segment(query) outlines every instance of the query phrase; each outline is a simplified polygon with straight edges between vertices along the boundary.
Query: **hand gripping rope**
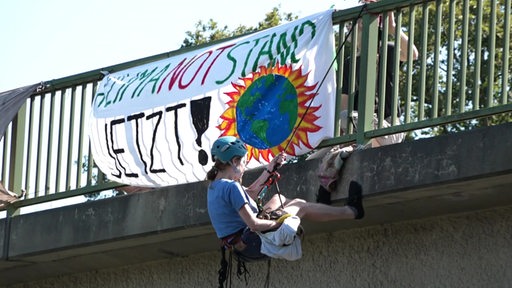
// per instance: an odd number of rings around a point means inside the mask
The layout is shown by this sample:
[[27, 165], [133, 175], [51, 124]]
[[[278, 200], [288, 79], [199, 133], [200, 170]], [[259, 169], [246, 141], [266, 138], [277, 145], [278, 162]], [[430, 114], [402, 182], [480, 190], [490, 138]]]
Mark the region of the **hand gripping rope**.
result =
[[[258, 195], [258, 199], [257, 203], [258, 207], [258, 211], [261, 213], [263, 210], [263, 199], [265, 196], [268, 190], [271, 186], [275, 184], [276, 186], [277, 192], [280, 196], [280, 190], [277, 182], [280, 178], [281, 177], [277, 170], [281, 165], [275, 165], [273, 171], [268, 170], [266, 171], [270, 174], [264, 184], [263, 188]], [[281, 208], [284, 208], [281, 197], [278, 198], [281, 202]]]

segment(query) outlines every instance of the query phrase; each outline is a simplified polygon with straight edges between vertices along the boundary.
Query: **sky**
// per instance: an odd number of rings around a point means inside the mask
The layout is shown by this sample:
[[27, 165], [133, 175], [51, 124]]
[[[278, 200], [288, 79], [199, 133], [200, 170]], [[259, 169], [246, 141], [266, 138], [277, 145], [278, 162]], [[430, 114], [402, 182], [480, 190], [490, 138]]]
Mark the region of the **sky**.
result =
[[356, 0], [259, 0], [255, 1], [205, 0], [188, 0], [182, 1], [156, 0], [133, 1], [129, 0], [18, 0], [14, 1], [0, 1], [0, 92], [24, 86], [69, 76], [179, 49], [180, 45], [186, 37], [186, 31], [196, 31], [195, 24], [199, 21], [207, 22], [210, 18], [217, 22], [220, 27], [227, 26], [230, 31], [241, 25], [255, 27], [275, 6], [283, 13], [292, 13], [300, 18], [333, 8], [340, 10], [358, 5]]

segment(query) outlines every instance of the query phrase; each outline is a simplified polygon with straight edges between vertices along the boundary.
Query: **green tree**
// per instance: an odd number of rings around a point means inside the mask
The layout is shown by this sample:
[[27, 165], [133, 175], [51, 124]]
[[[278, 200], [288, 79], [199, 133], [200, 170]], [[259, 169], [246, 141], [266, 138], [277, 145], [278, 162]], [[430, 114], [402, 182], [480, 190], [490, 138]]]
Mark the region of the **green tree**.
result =
[[[423, 52], [427, 58], [426, 67], [425, 115], [427, 119], [432, 114], [434, 90], [436, 86], [439, 97], [437, 112], [439, 116], [465, 112], [480, 108], [511, 102], [509, 83], [511, 82], [511, 56], [503, 60], [504, 52], [512, 50], [509, 42], [507, 47], [504, 42], [505, 31], [505, 1], [497, 1], [496, 7], [492, 7], [493, 1], [480, 1], [476, 0], [458, 1], [444, 1], [430, 2], [417, 7], [414, 12], [415, 18], [415, 27], [422, 27], [414, 29], [414, 37], [416, 44], [425, 36], [426, 42], [424, 50], [420, 45], [420, 56]], [[474, 120], [441, 126], [432, 131], [422, 132], [435, 135], [470, 129], [476, 127], [493, 125], [511, 121], [511, 114], [501, 114], [493, 116], [480, 118]], [[419, 102], [420, 81], [419, 77], [413, 77], [414, 100]], [[439, 47], [436, 43], [436, 13], [441, 13]], [[419, 72], [421, 62], [416, 60], [414, 69], [417, 76]], [[434, 52], [437, 48], [440, 52], [437, 66]], [[451, 107], [445, 104], [450, 94], [452, 98]], [[504, 69], [508, 69], [508, 79], [503, 79]], [[439, 76], [435, 79], [434, 69], [439, 69]], [[408, 19], [404, 18], [404, 27], [408, 27]], [[488, 73], [494, 68], [494, 76]], [[455, 40], [450, 44], [450, 35]], [[407, 8], [402, 15], [408, 15]], [[491, 11], [496, 11], [494, 19]], [[453, 12], [454, 18], [448, 17]], [[466, 26], [468, 33], [463, 33]], [[429, 23], [425, 27], [425, 20]], [[452, 52], [453, 57], [448, 56]]]
[[[86, 198], [86, 201], [91, 201], [123, 195], [126, 194], [121, 191], [116, 189], [109, 189], [109, 190], [94, 192], [82, 195]], [[90, 168], [89, 163], [89, 155], [85, 155], [81, 164], [81, 174], [87, 175]], [[98, 183], [98, 178], [100, 177], [97, 172], [93, 172], [98, 169], [92, 169], [92, 178], [91, 180], [93, 185]], [[104, 177], [103, 182], [108, 182], [109, 180], [104, 176], [106, 175], [100, 174]], [[75, 164], [78, 165], [78, 161], [75, 161]]]
[[218, 23], [212, 19], [205, 23], [201, 20], [196, 23], [196, 31], [189, 31], [185, 32], [186, 36], [182, 43], [181, 48], [189, 47], [213, 42], [215, 41], [251, 33], [272, 27], [298, 19], [299, 18], [291, 13], [280, 13], [279, 7], [274, 7], [271, 12], [266, 13], [265, 18], [255, 27], [240, 25], [231, 31], [227, 26], [220, 27]]

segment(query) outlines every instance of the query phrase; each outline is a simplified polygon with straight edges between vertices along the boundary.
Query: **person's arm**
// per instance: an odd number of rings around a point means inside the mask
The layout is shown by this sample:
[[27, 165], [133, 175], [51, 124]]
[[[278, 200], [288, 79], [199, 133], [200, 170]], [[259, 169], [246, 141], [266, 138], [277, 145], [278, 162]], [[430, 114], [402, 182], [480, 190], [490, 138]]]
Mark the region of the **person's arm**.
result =
[[242, 206], [242, 207], [239, 211], [240, 216], [243, 220], [252, 231], [263, 231], [274, 230], [278, 228], [282, 224], [278, 222], [271, 220], [260, 219], [255, 216], [248, 204], [246, 204]]
[[282, 152], [281, 152], [267, 165], [267, 169], [263, 170], [261, 174], [250, 186], [246, 187], [246, 191], [252, 199], [256, 200], [260, 192], [264, 187], [265, 183], [271, 174], [271, 172], [275, 171], [275, 167], [282, 164], [285, 160], [286, 159], [286, 155]]
[[[398, 37], [400, 37], [400, 61], [407, 61], [407, 58], [409, 50], [409, 39], [407, 35], [401, 30], [400, 29]], [[396, 32], [396, 25], [393, 12], [389, 12], [388, 17], [389, 30], [391, 34], [397, 37]], [[416, 60], [417, 59], [419, 54], [417, 49], [413, 42], [412, 49], [413, 49], [412, 54], [412, 60]]]

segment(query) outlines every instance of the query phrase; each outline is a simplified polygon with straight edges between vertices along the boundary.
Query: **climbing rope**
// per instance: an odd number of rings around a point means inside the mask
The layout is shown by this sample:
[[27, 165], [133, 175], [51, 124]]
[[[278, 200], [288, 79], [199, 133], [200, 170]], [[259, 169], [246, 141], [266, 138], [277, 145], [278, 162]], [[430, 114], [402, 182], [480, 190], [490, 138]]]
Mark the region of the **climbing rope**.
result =
[[[219, 288], [224, 288], [226, 283], [226, 288], [232, 288], [232, 278], [233, 256], [233, 248], [228, 248], [222, 244], [221, 249], [221, 267], [218, 271], [218, 278]], [[246, 285], [248, 285], [248, 275], [250, 274], [246, 266], [246, 262], [238, 256], [236, 257], [237, 263], [237, 270], [236, 274], [239, 280], [243, 277]], [[265, 283], [264, 287], [270, 287], [270, 278], [271, 258], [267, 258], [267, 274], [265, 279]], [[229, 254], [228, 261], [226, 258], [226, 250], [229, 250]]]
[[289, 138], [288, 142], [283, 151], [286, 151], [298, 129], [302, 123], [312, 104], [314, 99], [318, 94], [320, 89], [324, 83], [327, 77], [329, 72], [332, 68], [339, 57], [342, 49], [345, 45], [346, 42], [352, 33], [355, 25], [356, 25], [357, 21], [362, 15], [363, 11], [367, 11], [367, 4], [364, 4], [361, 8], [356, 18], [354, 18], [350, 29], [345, 36], [344, 40], [336, 52], [335, 56], [331, 62], [321, 81], [316, 90], [313, 98], [307, 106], [305, 111], [301, 117], [298, 124], [297, 124], [292, 132], [292, 134]]
[[[334, 65], [340, 54], [347, 40], [351, 34], [356, 23], [366, 9], [368, 4], [364, 4], [360, 10], [358, 16], [354, 19], [351, 27], [345, 37], [343, 42], [339, 47], [332, 62], [331, 63], [328, 68], [315, 92], [314, 96], [307, 106], [305, 111], [292, 132], [291, 136], [283, 150], [286, 151], [291, 143], [292, 140], [298, 129], [302, 123], [311, 106], [313, 101], [326, 79], [330, 70]], [[232, 248], [227, 248], [222, 244], [221, 250], [222, 256], [221, 263], [221, 267], [218, 272], [219, 276], [218, 278], [219, 288], [224, 288], [224, 283], [226, 282], [228, 288], [231, 288], [232, 282], [231, 273], [232, 275], [232, 269], [233, 253]], [[278, 182], [280, 179], [280, 175], [277, 171], [282, 165], [275, 165], [273, 171], [267, 170], [270, 174], [264, 184], [263, 188], [258, 195], [258, 199], [257, 203], [259, 212], [263, 212], [263, 199], [270, 188], [275, 185], [276, 189], [276, 192], [279, 196], [281, 208], [285, 208], [281, 198], [281, 194]], [[247, 274], [249, 274], [244, 261], [237, 256], [237, 275], [239, 279], [243, 276], [247, 286], [248, 283]], [[270, 287], [271, 258], [268, 258], [267, 273], [264, 287]], [[226, 260], [226, 249], [229, 249], [229, 260]]]
[[[291, 143], [292, 140], [303, 121], [311, 106], [315, 97], [319, 94], [320, 89], [324, 83], [327, 77], [329, 72], [332, 68], [339, 57], [341, 53], [341, 49], [345, 46], [346, 42], [352, 33], [357, 21], [361, 16], [364, 11], [367, 11], [367, 4], [363, 4], [356, 18], [354, 18], [351, 27], [346, 35], [345, 34], [344, 40], [337, 50], [335, 56], [332, 61], [319, 84], [316, 90], [313, 98], [307, 106], [305, 111], [301, 117], [298, 124], [294, 128], [291, 135], [288, 140], [286, 145], [282, 151], [286, 151]], [[272, 171], [267, 170], [270, 174], [265, 182], [264, 187], [258, 196], [258, 208], [261, 213], [263, 205], [263, 199], [268, 190], [271, 186], [275, 184], [277, 194], [280, 196], [280, 191], [277, 181], [280, 179], [280, 175], [277, 171], [281, 165], [276, 165]], [[281, 204], [281, 208], [284, 208], [281, 198], [279, 197]]]

